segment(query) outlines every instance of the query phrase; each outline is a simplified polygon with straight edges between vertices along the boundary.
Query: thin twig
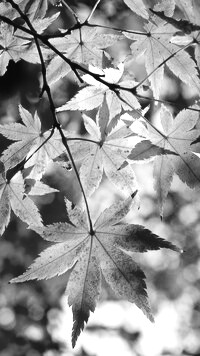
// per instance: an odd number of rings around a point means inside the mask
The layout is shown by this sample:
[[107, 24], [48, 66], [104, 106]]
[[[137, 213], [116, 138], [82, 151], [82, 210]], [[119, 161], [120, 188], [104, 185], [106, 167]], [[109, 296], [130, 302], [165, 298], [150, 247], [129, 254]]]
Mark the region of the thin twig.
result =
[[75, 19], [76, 22], [79, 23], [80, 23], [80, 21], [76, 13], [65, 1], [66, 0], [60, 0], [62, 4], [66, 7]]
[[86, 20], [86, 22], [89, 22], [93, 15], [97, 7], [101, 0], [97, 0], [93, 8], [88, 16]]
[[192, 44], [190, 43], [188, 44], [187, 44], [183, 47], [180, 48], [175, 52], [170, 55], [164, 60], [155, 68], [141, 81], [134, 87], [134, 91], [135, 90], [140, 86], [153, 74], [161, 67], [166, 63], [172, 58], [176, 55], [183, 50], [184, 50], [190, 46]]
[[84, 22], [84, 25], [88, 27], [96, 27], [100, 28], [107, 29], [120, 32], [124, 32], [133, 34], [142, 35], [147, 37], [148, 35], [148, 33], [146, 32], [130, 30], [122, 29], [117, 27], [113, 27], [104, 25], [97, 24], [93, 24], [86, 22]]
[[155, 102], [156, 100], [156, 102], [170, 105], [184, 109], [186, 109], [192, 111], [200, 112], [200, 109], [198, 109], [190, 107], [185, 107], [185, 108], [180, 104], [178, 104], [174, 102], [162, 99], [158, 99], [150, 97], [144, 96], [139, 94], [135, 94], [135, 96], [141, 99], [147, 100]]
[[67, 141], [81, 141], [90, 142], [98, 145], [101, 143], [98, 141], [92, 140], [87, 138], [81, 137], [73, 137], [75, 138], [71, 137], [69, 137], [68, 136]]

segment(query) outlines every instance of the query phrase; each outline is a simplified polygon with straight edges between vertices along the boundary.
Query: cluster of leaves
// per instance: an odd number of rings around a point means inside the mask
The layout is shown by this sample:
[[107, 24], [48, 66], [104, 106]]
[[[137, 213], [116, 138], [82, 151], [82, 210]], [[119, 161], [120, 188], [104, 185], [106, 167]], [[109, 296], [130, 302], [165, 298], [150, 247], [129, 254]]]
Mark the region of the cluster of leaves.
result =
[[[0, 134], [12, 141], [2, 153], [0, 159], [0, 233], [3, 234], [10, 220], [11, 209], [24, 222], [44, 239], [53, 243], [36, 260], [23, 275], [13, 279], [12, 282], [22, 282], [33, 279], [45, 279], [71, 271], [66, 292], [73, 310], [74, 320], [72, 339], [73, 346], [89, 317], [90, 311], [94, 311], [100, 292], [102, 274], [117, 295], [134, 303], [146, 314], [149, 319], [153, 320], [148, 302], [144, 274], [128, 252], [143, 252], [165, 248], [180, 251], [173, 244], [164, 240], [142, 226], [120, 222], [133, 207], [137, 187], [137, 181], [132, 167], [133, 163], [154, 161], [154, 185], [158, 200], [161, 217], [174, 174], [191, 188], [200, 188], [199, 131], [199, 108], [197, 100], [192, 106], [180, 111], [174, 119], [170, 110], [160, 98], [162, 85], [166, 66], [182, 82], [194, 90], [198, 99], [200, 88], [199, 70], [200, 60], [200, 42], [199, 37], [200, 21], [197, 17], [196, 5], [192, 0], [176, 1], [158, 0], [149, 9], [142, 0], [124, 0], [124, 7], [142, 19], [143, 31], [119, 29], [92, 23], [91, 19], [102, 0], [98, 0], [85, 21], [81, 22], [72, 8], [63, 0], [55, 5], [65, 6], [76, 22], [72, 28], [61, 29], [53, 36], [47, 34], [46, 30], [59, 16], [59, 7], [55, 7], [55, 14], [48, 16], [48, 1], [9, 0], [0, 2], [0, 76], [5, 75], [10, 60], [15, 61], [24, 60], [41, 66], [41, 98], [46, 92], [52, 115], [52, 129], [43, 132], [37, 110], [33, 115], [23, 106], [19, 104], [20, 123], [15, 123], [0, 125]], [[30, 196], [57, 192], [41, 181], [49, 163], [60, 166], [64, 170], [73, 169], [81, 188], [85, 209], [74, 206], [65, 198], [67, 213], [69, 222], [44, 226], [39, 210]], [[88, 199], [98, 188], [102, 180], [103, 170], [108, 178], [123, 195], [124, 199], [114, 204], [100, 214], [95, 223], [92, 221]], [[52, 96], [52, 86], [70, 73], [74, 74], [74, 80], [83, 86], [72, 99], [56, 109]], [[84, 112], [82, 119], [88, 135], [83, 137], [63, 129], [59, 121], [59, 112], [76, 110], [89, 112], [93, 109], [97, 110], [95, 120]], [[147, 108], [141, 108], [141, 89], [148, 87], [152, 93], [152, 101], [164, 103], [159, 111], [161, 125], [156, 126], [146, 118]], [[125, 70], [128, 61], [144, 56], [146, 75], [139, 83]], [[111, 58], [107, 49], [114, 44], [129, 39], [131, 54], [122, 62]], [[185, 6], [189, 8], [187, 18], [183, 20], [178, 19], [176, 13], [183, 15]], [[107, 33], [102, 33], [102, 28], [107, 29]]]

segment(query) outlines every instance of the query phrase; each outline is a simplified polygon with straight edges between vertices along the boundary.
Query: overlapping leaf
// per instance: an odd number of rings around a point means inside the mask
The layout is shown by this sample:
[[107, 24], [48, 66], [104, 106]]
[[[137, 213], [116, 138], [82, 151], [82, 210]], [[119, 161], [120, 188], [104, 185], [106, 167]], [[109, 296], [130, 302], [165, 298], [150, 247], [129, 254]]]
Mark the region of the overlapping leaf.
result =
[[147, 9], [145, 5], [144, 4], [143, 0], [123, 0], [126, 5], [134, 12], [138, 15], [146, 19], [150, 18], [149, 17]]
[[200, 188], [200, 161], [197, 156], [192, 153], [192, 147], [195, 148], [191, 144], [199, 135], [199, 130], [194, 128], [198, 119], [199, 113], [195, 111], [183, 110], [173, 120], [173, 117], [169, 110], [163, 106], [160, 115], [161, 122], [163, 129], [163, 133], [158, 130], [150, 128], [150, 137], [153, 143], [162, 148], [176, 153], [171, 155], [166, 154], [155, 159], [154, 164], [154, 176], [155, 182], [154, 186], [158, 196], [160, 206], [161, 216], [163, 213], [163, 205], [171, 185], [174, 173], [176, 173], [183, 182], [187, 184], [191, 188]]
[[189, 43], [194, 44], [195, 44], [195, 49], [194, 51], [195, 57], [197, 64], [198, 68], [200, 68], [200, 32], [198, 31], [194, 31], [189, 35], [181, 36], [177, 35], [172, 38], [173, 43], [177, 44], [178, 45], [183, 46], [189, 44]]
[[136, 188], [136, 180], [135, 175], [131, 167], [127, 166], [123, 169], [119, 170], [119, 169], [130, 153], [135, 145], [137, 143], [143, 139], [137, 135], [133, 136], [131, 130], [125, 125], [120, 122], [108, 135], [106, 132], [105, 122], [106, 122], [105, 111], [100, 110], [97, 116], [98, 125], [90, 118], [85, 115], [83, 116], [85, 127], [94, 142], [81, 141], [74, 143], [71, 147], [72, 153], [75, 160], [81, 160], [80, 178], [87, 196], [90, 196], [98, 187], [102, 178], [103, 170], [107, 176], [116, 187], [126, 195], [130, 195]]
[[21, 173], [16, 174], [8, 183], [6, 180], [5, 173], [2, 171], [0, 174], [0, 235], [3, 234], [10, 220], [11, 210], [24, 222], [31, 226], [42, 226], [42, 220], [39, 212], [36, 206], [33, 202], [29, 197], [24, 195], [25, 188], [23, 179]]
[[40, 255], [24, 274], [12, 280], [11, 282], [22, 282], [34, 279], [47, 279], [62, 274], [71, 269], [70, 276], [67, 286], [66, 292], [68, 296], [68, 302], [72, 307], [74, 321], [72, 335], [72, 345], [74, 346], [79, 335], [85, 324], [88, 320], [90, 312], [94, 312], [97, 300], [99, 296], [101, 288], [101, 276], [102, 274], [117, 296], [134, 303], [139, 307], [150, 320], [153, 320], [147, 298], [146, 285], [144, 280], [145, 276], [142, 270], [126, 252], [145, 252], [148, 250], [157, 250], [161, 248], [168, 248], [172, 250], [178, 251], [177, 247], [153, 234], [150, 230], [144, 228], [143, 226], [130, 224], [119, 224], [129, 211], [132, 205], [132, 197], [114, 204], [110, 208], [103, 211], [94, 225], [94, 231], [87, 227], [85, 215], [77, 206], [73, 211], [67, 203], [68, 213], [73, 225], [66, 223], [57, 223], [41, 228], [36, 229], [44, 239], [56, 243], [44, 251]]
[[[12, 20], [20, 16], [16, 9], [14, 9], [11, 5], [11, 4], [6, 1], [4, 3], [4, 1], [0, 3], [0, 13], [1, 15], [6, 17]], [[15, 0], [15, 3], [20, 6], [20, 8], [23, 12], [24, 10], [28, 0]]]
[[136, 145], [128, 156], [127, 159], [128, 160], [134, 161], [135, 163], [144, 161], [145, 162], [151, 161], [153, 159], [157, 156], [165, 155], [168, 154], [168, 155], [172, 154], [176, 155], [178, 154], [173, 151], [168, 150], [170, 149], [165, 149], [164, 147], [160, 147], [153, 144], [152, 143], [150, 140], [142, 140], [144, 141], [140, 142], [137, 144]]
[[173, 16], [175, 8], [176, 2], [175, 4], [175, 0], [159, 0], [158, 5], [157, 3], [154, 7], [154, 10], [159, 12], [163, 10], [165, 15], [170, 17]]
[[145, 65], [154, 96], [159, 99], [159, 97], [164, 71], [164, 64], [166, 64], [172, 72], [186, 84], [196, 89], [199, 94], [200, 90], [200, 82], [197, 69], [195, 63], [188, 53], [184, 49], [180, 50], [180, 47], [170, 42], [172, 35], [178, 31], [175, 27], [168, 23], [154, 19], [155, 24], [150, 23], [145, 25], [146, 35], [140, 35], [136, 34], [124, 33], [126, 37], [134, 41], [131, 45], [132, 54], [134, 58], [136, 58], [144, 54], [145, 58]]
[[33, 116], [21, 106], [19, 107], [20, 115], [24, 124], [16, 123], [0, 125], [0, 133], [10, 140], [17, 141], [12, 144], [2, 153], [1, 160], [4, 163], [6, 171], [21, 162], [25, 157], [29, 158], [24, 167], [33, 167], [29, 177], [35, 179], [40, 179], [49, 163], [56, 157], [60, 155], [65, 150], [58, 131], [56, 130], [50, 138], [51, 130], [47, 131], [43, 133], [41, 129], [41, 123], [37, 113]]
[[[118, 95], [113, 91], [109, 89], [106, 85], [100, 82], [95, 79], [90, 75], [85, 75], [81, 78], [89, 85], [81, 90], [68, 102], [62, 106], [56, 109], [58, 112], [66, 110], [91, 110], [101, 105], [104, 99], [104, 96], [106, 96], [106, 100], [109, 110], [109, 118], [110, 120], [120, 113], [122, 109], [126, 110], [140, 109], [140, 104], [135, 96], [131, 93], [127, 91], [121, 90], [118, 91]], [[96, 67], [88, 66], [91, 72], [95, 73], [102, 77], [106, 82], [111, 83], [118, 84], [127, 88], [134, 87], [135, 82], [130, 80], [124, 81], [120, 81], [123, 74], [124, 68], [123, 64], [118, 66], [118, 69], [112, 68], [100, 69]]]
[[[61, 38], [53, 39], [50, 40], [51, 44], [55, 46], [59, 51], [67, 56], [70, 60], [88, 65], [88, 64], [92, 64], [96, 66], [101, 67], [102, 65], [103, 49], [112, 46], [115, 42], [120, 40], [125, 37], [121, 35], [109, 34], [105, 34], [99, 33], [96, 27], [88, 28], [90, 27], [83, 27], [80, 29], [72, 31], [70, 35], [67, 35]], [[63, 59], [56, 55], [53, 58], [47, 68], [47, 74], [48, 80], [50, 84], [54, 82], [68, 74], [71, 68]]]
[[46, 14], [48, 7], [48, 0], [38, 0], [36, 1], [30, 1], [29, 3], [29, 7], [27, 12], [27, 16], [28, 16], [31, 22], [32, 22], [36, 19], [40, 18], [44, 18]]
[[35, 62], [34, 58], [31, 58], [31, 56], [28, 51], [30, 43], [31, 42], [27, 39], [20, 38], [14, 36], [14, 27], [8, 25], [4, 23], [1, 23], [0, 28], [0, 76], [4, 75], [6, 71], [9, 61], [12, 60], [16, 62], [22, 59], [32, 62]]

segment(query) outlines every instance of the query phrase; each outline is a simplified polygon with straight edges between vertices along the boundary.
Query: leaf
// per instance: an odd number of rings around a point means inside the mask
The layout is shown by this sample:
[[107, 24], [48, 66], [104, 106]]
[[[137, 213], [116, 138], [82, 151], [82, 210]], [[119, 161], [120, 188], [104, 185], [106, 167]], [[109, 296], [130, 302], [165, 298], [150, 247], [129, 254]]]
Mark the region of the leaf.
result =
[[33, 166], [32, 170], [28, 178], [39, 179], [44, 174], [46, 167], [53, 159], [61, 154], [65, 149], [62, 143], [60, 135], [58, 131], [55, 131], [52, 136], [51, 129], [43, 133], [41, 129], [41, 123], [37, 113], [33, 116], [25, 109], [21, 106], [19, 106], [20, 115], [24, 124], [16, 123], [0, 125], [0, 133], [10, 140], [18, 141], [9, 146], [3, 153], [0, 160], [4, 163], [6, 171], [7, 170], [19, 164], [26, 156], [28, 160], [25, 164], [25, 168]]
[[[94, 312], [101, 288], [101, 278], [102, 274], [117, 296], [136, 304], [151, 321], [153, 320], [148, 301], [145, 280], [145, 275], [141, 269], [127, 253], [127, 251], [134, 252], [145, 252], [148, 250], [157, 250], [161, 248], [167, 248], [176, 251], [180, 251], [177, 247], [170, 243], [160, 238], [149, 230], [140, 225], [126, 224], [119, 224], [129, 211], [132, 205], [132, 197], [116, 203], [101, 213], [94, 226], [94, 232], [80, 224], [73, 226], [67, 223], [58, 223], [44, 227], [41, 231], [41, 236], [49, 241], [57, 243], [46, 249], [41, 254], [23, 275], [11, 280], [11, 283], [17, 283], [35, 279], [46, 279], [51, 278], [56, 275], [61, 275], [70, 269], [70, 275], [66, 290], [69, 305], [72, 305], [73, 316], [72, 345], [75, 346], [76, 341], [80, 333], [88, 319], [91, 311]], [[78, 208], [77, 213], [79, 222], [80, 211]], [[76, 210], [72, 215], [76, 221]]]
[[12, 60], [16, 62], [20, 60], [21, 59], [25, 59], [26, 54], [25, 54], [29, 44], [30, 44], [30, 41], [26, 39], [14, 37], [14, 27], [10, 26], [5, 23], [1, 23], [0, 26], [0, 76], [2, 76], [5, 74], [9, 61]]
[[[0, 13], [1, 15], [6, 17], [12, 20], [16, 18], [21, 16], [19, 14], [8, 2], [4, 2], [4, 1], [0, 3]], [[20, 5], [20, 8], [23, 12], [27, 3], [27, 0], [15, 0], [15, 3], [18, 5]]]
[[[105, 34], [99, 33], [97, 27], [90, 28], [88, 27], [81, 27], [83, 28], [72, 31], [71, 30], [71, 34], [60, 38], [51, 39], [50, 41], [53, 46], [62, 53], [66, 55], [70, 60], [88, 65], [88, 64], [98, 65], [96, 66], [102, 67], [103, 55], [103, 49], [112, 46], [116, 42], [125, 38], [123, 35]], [[61, 78], [65, 76], [71, 71], [71, 67], [61, 58], [57, 55], [54, 56], [47, 68], [47, 78], [49, 83], [52, 84]]]
[[200, 26], [195, 24], [193, 24], [186, 20], [177, 20], [173, 18], [169, 17], [168, 17], [162, 12], [157, 12], [153, 10], [150, 10], [151, 12], [155, 14], [163, 20], [164, 20], [170, 24], [171, 24], [176, 28], [186, 34], [190, 34], [193, 31], [198, 31], [200, 30]]
[[[68, 102], [62, 106], [56, 109], [58, 112], [68, 110], [91, 110], [101, 105], [103, 101], [105, 95], [109, 111], [109, 121], [111, 120], [122, 111], [122, 109], [126, 110], [140, 109], [140, 105], [137, 99], [134, 95], [129, 92], [121, 90], [121, 88], [118, 92], [118, 96], [114, 91], [111, 90], [105, 85], [95, 79], [90, 75], [83, 75], [82, 79], [91, 86], [86, 87], [81, 90]], [[105, 81], [109, 83], [122, 85], [128, 88], [135, 85], [135, 81], [119, 82], [123, 74], [124, 67], [122, 63], [118, 68], [119, 69], [111, 68], [100, 69], [89, 65], [89, 69], [94, 73], [99, 75]]]
[[1, 236], [4, 232], [6, 227], [7, 227], [10, 220], [11, 208], [9, 200], [9, 193], [5, 185], [0, 185], [0, 234]]
[[[49, 17], [41, 18], [40, 17], [35, 19], [31, 21], [34, 29], [38, 34], [42, 34], [58, 17], [61, 14], [58, 12]], [[18, 29], [15, 33], [16, 38], [17, 37], [20, 37], [28, 39], [33, 39], [33, 36], [30, 34], [26, 33], [22, 30]], [[29, 29], [29, 27], [26, 23], [22, 26], [25, 28]], [[37, 51], [37, 46], [36, 49]], [[49, 52], [50, 54], [50, 51]]]
[[47, 80], [49, 85], [53, 84], [54, 83], [60, 79], [64, 77], [71, 71], [71, 67], [61, 58], [57, 56], [54, 56], [47, 67]]
[[175, 172], [183, 182], [187, 184], [191, 188], [196, 188], [200, 187], [200, 163], [197, 157], [191, 152], [191, 144], [199, 135], [199, 130], [193, 129], [198, 119], [199, 113], [194, 111], [183, 110], [173, 119], [172, 115], [168, 109], [163, 106], [160, 113], [160, 118], [163, 129], [163, 133], [150, 128], [150, 137], [153, 143], [158, 146], [163, 148], [165, 150], [169, 150], [175, 153], [171, 155], [166, 154], [160, 157], [155, 158], [154, 165], [154, 174], [155, 182], [154, 187], [158, 195], [161, 215], [163, 214], [163, 205], [171, 185], [172, 179]]
[[[53, 45], [60, 51], [67, 54], [68, 58], [74, 61], [88, 65], [89, 63], [100, 67], [102, 66], [102, 60], [103, 52], [102, 50], [113, 45], [117, 41], [124, 39], [124, 35], [105, 34], [99, 33], [98, 28], [94, 27], [90, 28], [85, 26], [85, 27], [71, 31], [71, 35], [67, 35], [62, 38], [54, 39], [50, 40], [51, 44]], [[64, 32], [64, 30], [61, 31]]]
[[[80, 174], [80, 178], [83, 185], [86, 196], [91, 196], [98, 187], [102, 178], [103, 170], [112, 183], [121, 191], [126, 195], [131, 195], [132, 193], [137, 187], [135, 175], [131, 167], [127, 167], [123, 170], [119, 170], [122, 164], [130, 153], [135, 145], [143, 139], [138, 136], [132, 136], [132, 131], [121, 122], [109, 133], [105, 135], [105, 132], [100, 131], [99, 127], [90, 117], [83, 115], [84, 124], [86, 129], [96, 143], [86, 141], [79, 145], [79, 142], [70, 146], [75, 160], [81, 160]], [[106, 113], [105, 111], [99, 111], [97, 118], [97, 122], [101, 122], [105, 119], [100, 119], [99, 116]], [[104, 129], [105, 131], [104, 123], [103, 124]]]
[[10, 182], [7, 182], [5, 177], [4, 184], [3, 182], [0, 186], [0, 234], [3, 234], [10, 220], [10, 214], [12, 209], [16, 216], [17, 216], [24, 222], [30, 226], [42, 226], [42, 220], [39, 212], [36, 206], [30, 198], [24, 196], [25, 187], [24, 186], [24, 182], [21, 173], [18, 172], [11, 180]]
[[199, 94], [200, 88], [200, 83], [197, 70], [195, 63], [187, 52], [183, 48], [182, 50], [170, 41], [172, 37], [177, 31], [175, 27], [165, 22], [155, 20], [155, 25], [151, 23], [145, 25], [144, 28], [146, 31], [146, 36], [137, 34], [124, 33], [126, 37], [134, 41], [131, 45], [132, 55], [134, 59], [138, 58], [139, 56], [144, 55], [145, 61], [145, 65], [149, 81], [150, 81], [152, 90], [155, 98], [159, 98], [164, 72], [164, 65], [166, 64], [173, 73], [177, 77], [189, 86], [194, 88]]
[[29, 19], [32, 23], [35, 19], [40, 18], [44, 18], [46, 14], [48, 7], [48, 0], [36, 0], [38, 1], [33, 1], [29, 2], [29, 8], [27, 14], [29, 18]]
[[175, 0], [160, 0], [159, 3], [154, 6], [154, 11], [161, 12], [159, 11], [164, 11], [165, 16], [172, 17], [174, 13], [175, 7], [176, 3], [175, 5]]
[[142, 0], [123, 0], [126, 5], [134, 12], [138, 15], [146, 19], [150, 18], [149, 17], [147, 10]]
[[25, 184], [25, 193], [28, 195], [39, 195], [39, 196], [48, 194], [58, 192], [58, 190], [50, 187], [50, 186], [47, 185], [40, 181], [36, 181], [32, 179], [26, 179]]
[[132, 161], [138, 162], [139, 161], [148, 161], [156, 157], [156, 156], [168, 154], [172, 154], [176, 155], [176, 153], [172, 151], [168, 150], [167, 150], [162, 147], [157, 146], [151, 143], [152, 142], [148, 140], [144, 140], [141, 142], [137, 143], [135, 147], [133, 149], [130, 154], [127, 158], [128, 159]]

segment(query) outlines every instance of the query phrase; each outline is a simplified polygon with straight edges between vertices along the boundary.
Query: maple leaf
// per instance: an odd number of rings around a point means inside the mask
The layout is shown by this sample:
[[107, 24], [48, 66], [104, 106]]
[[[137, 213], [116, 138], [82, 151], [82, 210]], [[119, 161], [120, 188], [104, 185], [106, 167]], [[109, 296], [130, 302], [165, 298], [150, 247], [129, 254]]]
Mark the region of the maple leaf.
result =
[[77, 207], [72, 210], [68, 201], [66, 202], [68, 215], [73, 225], [66, 223], [57, 223], [41, 228], [36, 229], [44, 239], [56, 243], [42, 252], [40, 255], [24, 274], [10, 281], [11, 283], [28, 281], [34, 279], [47, 279], [64, 273], [71, 269], [66, 291], [69, 305], [72, 306], [74, 324], [72, 332], [72, 345], [75, 346], [76, 341], [81, 331], [84, 327], [84, 323], [88, 321], [90, 311], [94, 312], [101, 288], [101, 276], [102, 274], [117, 296], [127, 300], [136, 304], [150, 320], [153, 320], [147, 297], [146, 285], [144, 280], [145, 276], [143, 272], [130, 256], [126, 252], [145, 252], [149, 250], [157, 250], [161, 248], [167, 248], [172, 250], [179, 251], [179, 249], [171, 243], [160, 238], [149, 230], [140, 225], [126, 224], [118, 224], [128, 213], [132, 205], [132, 199], [131, 197], [123, 201], [118, 202], [102, 212], [94, 224], [94, 230], [91, 230], [86, 224], [86, 215]]
[[175, 4], [175, 0], [160, 0], [159, 3], [154, 6], [154, 11], [159, 11], [157, 12], [163, 11], [166, 16], [172, 17], [174, 13], [176, 2]]
[[98, 187], [102, 178], [103, 170], [109, 179], [120, 191], [129, 196], [136, 188], [136, 180], [134, 172], [130, 166], [125, 167], [123, 170], [119, 170], [122, 164], [130, 153], [135, 144], [144, 139], [136, 135], [133, 136], [132, 131], [120, 121], [115, 128], [109, 133], [106, 132], [105, 122], [108, 117], [108, 109], [102, 108], [97, 115], [97, 125], [90, 117], [83, 115], [84, 124], [87, 131], [91, 136], [94, 142], [83, 141], [75, 143], [70, 146], [73, 156], [75, 160], [81, 160], [80, 174], [80, 178], [83, 185], [86, 196], [91, 196]]
[[200, 30], [200, 26], [192, 23], [186, 20], [177, 20], [173, 18], [169, 17], [168, 17], [162, 12], [157, 12], [153, 10], [150, 10], [151, 12], [155, 14], [163, 20], [171, 24], [176, 28], [184, 33], [188, 34], [196, 30]]
[[143, 161], [147, 162], [153, 159], [157, 156], [169, 154], [172, 154], [176, 155], [178, 154], [174, 152], [166, 149], [164, 147], [160, 147], [153, 144], [152, 143], [151, 141], [147, 140], [143, 140], [143, 141], [136, 144], [136, 145], [128, 156], [127, 159], [135, 162], [143, 162]]
[[[103, 50], [104, 49], [113, 45], [117, 41], [124, 39], [123, 35], [105, 34], [99, 33], [96, 27], [91, 28], [87, 27], [82, 27], [82, 28], [72, 31], [70, 35], [67, 35], [61, 38], [51, 39], [50, 41], [53, 46], [57, 48], [60, 52], [64, 54], [71, 60], [80, 63], [87, 64], [85, 65], [92, 64], [100, 67], [102, 66]], [[56, 55], [55, 55], [51, 61], [47, 68], [47, 76], [48, 80], [51, 84], [55, 82], [59, 79], [65, 76], [70, 72], [71, 68], [63, 59]]]
[[20, 38], [14, 36], [14, 28], [4, 23], [1, 23], [0, 26], [0, 76], [4, 75], [6, 71], [9, 61], [12, 60], [16, 62], [22, 59], [27, 60], [25, 59], [29, 58], [26, 52], [30, 43], [30, 41], [26, 39]]
[[30, 226], [42, 226], [42, 220], [39, 212], [36, 206], [33, 202], [29, 197], [24, 195], [25, 189], [24, 181], [20, 172], [19, 172], [9, 181], [6, 180], [5, 172], [3, 170], [0, 174], [0, 235], [3, 234], [10, 220], [11, 208], [17, 217], [18, 216], [19, 218]]
[[[126, 110], [140, 109], [140, 104], [135, 96], [128, 91], [118, 90], [118, 95], [113, 91], [108, 88], [104, 83], [99, 82], [90, 75], [83, 75], [82, 78], [89, 85], [81, 90], [68, 102], [62, 106], [56, 109], [58, 112], [66, 110], [91, 110], [101, 105], [104, 99], [104, 96], [106, 96], [106, 100], [109, 110], [109, 118], [110, 120], [120, 113], [122, 109]], [[118, 83], [118, 84], [128, 88], [135, 86], [135, 82], [130, 80], [124, 81], [119, 82], [122, 76], [124, 71], [124, 67], [122, 63], [118, 67], [118, 69], [112, 68], [99, 69], [98, 67], [89, 66], [89, 70], [94, 73], [100, 75], [106, 82], [114, 84]]]
[[199, 31], [195, 31], [188, 35], [183, 36], [177, 35], [176, 35], [171, 39], [172, 43], [173, 43], [180, 46], [182, 45], [184, 46], [191, 43], [194, 47], [195, 48], [194, 51], [195, 57], [197, 64], [198, 68], [200, 68], [200, 33]]
[[123, 0], [126, 5], [134, 12], [138, 15], [146, 19], [150, 18], [149, 17], [146, 6], [144, 4], [142, 0]]
[[40, 18], [44, 18], [46, 14], [48, 7], [48, 0], [36, 0], [38, 1], [33, 1], [29, 2], [29, 7], [26, 13], [26, 15], [30, 18], [28, 19], [32, 22], [36, 19]]
[[[16, 9], [15, 9], [7, 2], [1, 2], [0, 5], [0, 13], [1, 15], [6, 17], [12, 20], [20, 16]], [[15, 3], [18, 5], [20, 5], [20, 8], [23, 12], [27, 3], [27, 0], [15, 0]]]
[[195, 111], [183, 110], [174, 119], [170, 111], [166, 107], [162, 106], [160, 113], [160, 118], [163, 129], [163, 133], [156, 129], [149, 127], [150, 137], [151, 141], [156, 145], [166, 150], [169, 150], [176, 153], [171, 155], [166, 154], [155, 158], [154, 165], [154, 178], [155, 180], [154, 187], [158, 195], [161, 216], [163, 213], [163, 206], [169, 190], [170, 188], [174, 173], [176, 173], [183, 182], [187, 184], [191, 188], [196, 188], [200, 187], [200, 162], [197, 156], [192, 153], [191, 144], [199, 135], [199, 130], [193, 129], [198, 119], [199, 113]]
[[29, 179], [29, 178], [25, 180], [25, 189], [24, 193], [28, 195], [35, 195], [39, 196], [44, 195], [51, 193], [58, 192], [58, 190], [47, 185], [40, 181], [37, 181], [33, 179]]
[[37, 113], [33, 116], [25, 109], [21, 106], [18, 107], [23, 124], [16, 123], [0, 125], [0, 133], [10, 140], [17, 141], [12, 144], [2, 153], [1, 160], [4, 163], [6, 171], [20, 163], [26, 156], [28, 160], [25, 164], [25, 168], [33, 166], [31, 173], [30, 172], [29, 178], [40, 179], [49, 163], [56, 157], [60, 155], [65, 149], [62, 144], [59, 132], [56, 129], [51, 138], [51, 129], [43, 133], [41, 130], [41, 123]]
[[165, 22], [154, 19], [155, 24], [149, 23], [144, 26], [146, 32], [146, 36], [137, 34], [123, 33], [126, 37], [134, 41], [131, 45], [131, 47], [133, 58], [136, 58], [144, 54], [145, 58], [145, 65], [154, 96], [159, 98], [164, 72], [164, 64], [166, 64], [172, 72], [186, 84], [196, 89], [199, 94], [200, 87], [200, 83], [195, 62], [185, 50], [180, 51], [180, 47], [170, 42], [171, 38], [178, 31], [175, 27]]
[[[37, 18], [32, 21], [32, 23], [31, 23], [35, 31], [39, 34], [43, 33], [58, 17], [61, 14], [58, 12], [56, 13], [50, 17], [41, 18]], [[20, 38], [33, 39], [33, 35], [26, 33], [22, 30], [19, 30], [19, 29], [15, 32], [15, 36]], [[25, 28], [29, 29], [29, 27], [26, 23], [22, 26]], [[47, 53], [50, 53], [50, 49], [49, 52]]]

